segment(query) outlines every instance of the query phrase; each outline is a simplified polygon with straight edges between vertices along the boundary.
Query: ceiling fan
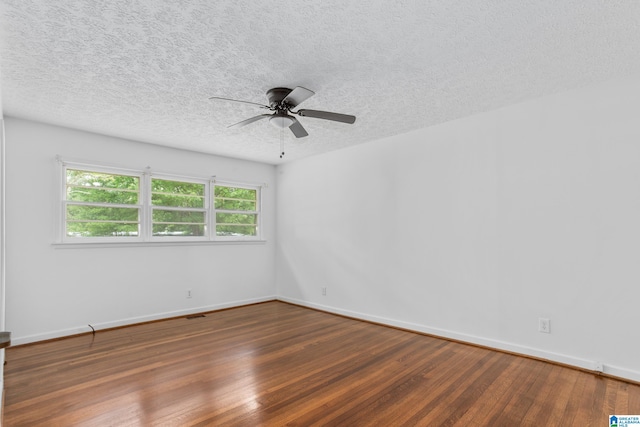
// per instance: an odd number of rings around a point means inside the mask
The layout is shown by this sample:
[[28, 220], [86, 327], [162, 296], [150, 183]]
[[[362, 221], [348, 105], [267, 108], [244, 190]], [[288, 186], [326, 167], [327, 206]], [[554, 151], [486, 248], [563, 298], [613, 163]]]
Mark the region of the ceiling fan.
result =
[[269, 105], [265, 105], [253, 102], [214, 96], [209, 98], [213, 100], [222, 100], [255, 105], [274, 112], [270, 114], [261, 114], [228, 126], [228, 128], [239, 128], [260, 120], [268, 118], [270, 123], [278, 129], [282, 129], [289, 128], [297, 139], [308, 136], [307, 132], [302, 125], [293, 115], [309, 117], [352, 124], [356, 121], [356, 116], [330, 112], [306, 109], [300, 109], [296, 111], [291, 110], [315, 94], [314, 92], [303, 87], [298, 86], [293, 89], [279, 87], [270, 89], [266, 93]]

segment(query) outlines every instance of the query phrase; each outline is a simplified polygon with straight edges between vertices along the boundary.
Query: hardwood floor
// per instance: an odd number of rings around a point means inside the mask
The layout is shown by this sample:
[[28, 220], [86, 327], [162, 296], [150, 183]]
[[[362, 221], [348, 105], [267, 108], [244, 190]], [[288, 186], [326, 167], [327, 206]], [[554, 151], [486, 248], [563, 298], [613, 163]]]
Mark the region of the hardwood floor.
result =
[[342, 426], [436, 426], [440, 425], [487, 426], [607, 426], [608, 414], [640, 414], [640, 386], [538, 361], [348, 319], [279, 302], [270, 302], [208, 314], [194, 319], [180, 318], [10, 349], [6, 350], [4, 426], [260, 426], [304, 426], [319, 425]]

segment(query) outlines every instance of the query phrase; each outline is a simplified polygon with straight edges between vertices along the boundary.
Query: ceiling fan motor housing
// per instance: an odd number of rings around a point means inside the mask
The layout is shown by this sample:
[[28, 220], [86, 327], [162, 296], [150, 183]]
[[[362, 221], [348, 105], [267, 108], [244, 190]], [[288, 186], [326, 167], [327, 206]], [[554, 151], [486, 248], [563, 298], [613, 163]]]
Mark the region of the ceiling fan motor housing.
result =
[[269, 101], [270, 108], [276, 108], [281, 105], [282, 100], [293, 90], [286, 88], [272, 88], [265, 93]]

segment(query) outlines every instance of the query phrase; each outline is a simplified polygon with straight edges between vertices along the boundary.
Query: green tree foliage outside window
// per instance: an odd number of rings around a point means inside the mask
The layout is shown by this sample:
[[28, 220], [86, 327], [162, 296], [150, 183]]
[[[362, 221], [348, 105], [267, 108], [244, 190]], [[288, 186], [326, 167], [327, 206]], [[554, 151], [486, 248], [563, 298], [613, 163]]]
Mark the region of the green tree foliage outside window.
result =
[[152, 226], [152, 236], [205, 236], [206, 230], [205, 191], [205, 184], [169, 180], [153, 178], [151, 182]]
[[142, 172], [96, 167], [97, 171], [85, 169], [82, 165], [66, 164], [64, 168], [64, 196], [62, 204], [64, 230], [62, 231], [63, 241], [75, 241], [99, 242], [108, 238], [123, 238], [130, 241], [168, 241], [169, 237], [186, 238], [191, 241], [208, 240], [249, 240], [260, 235], [260, 189], [252, 186], [214, 184], [205, 179], [172, 177], [168, 175], [146, 175]]
[[138, 176], [119, 175], [72, 169], [66, 169], [66, 236], [71, 237], [97, 237], [138, 236], [140, 231], [140, 210], [138, 205], [140, 194], [140, 180]]
[[215, 202], [216, 216], [216, 235], [221, 236], [257, 236], [258, 226], [257, 199], [258, 193], [256, 189], [250, 189], [237, 187], [221, 186], [216, 185], [214, 198]]

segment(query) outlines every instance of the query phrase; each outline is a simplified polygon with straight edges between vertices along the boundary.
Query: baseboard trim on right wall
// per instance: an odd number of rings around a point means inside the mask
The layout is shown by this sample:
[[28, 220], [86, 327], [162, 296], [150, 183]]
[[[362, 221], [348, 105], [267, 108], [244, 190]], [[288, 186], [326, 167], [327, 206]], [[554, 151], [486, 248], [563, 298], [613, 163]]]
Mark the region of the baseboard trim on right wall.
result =
[[500, 351], [554, 363], [600, 375], [640, 384], [640, 372], [615, 366], [604, 364], [602, 373], [594, 370], [595, 361], [510, 343], [456, 332], [372, 315], [296, 299], [282, 296], [276, 298], [280, 301], [346, 317], [410, 331], [432, 336]]

